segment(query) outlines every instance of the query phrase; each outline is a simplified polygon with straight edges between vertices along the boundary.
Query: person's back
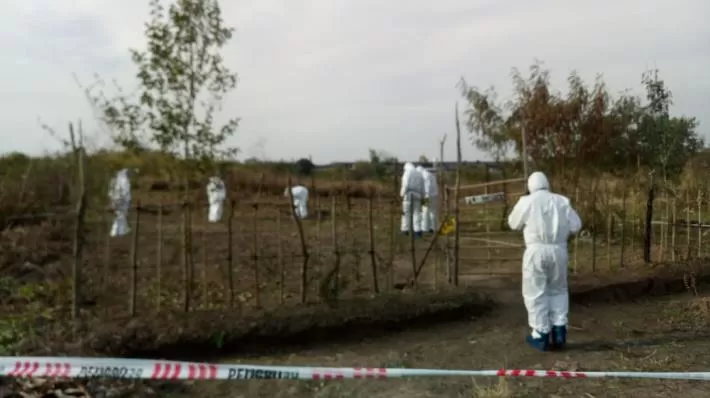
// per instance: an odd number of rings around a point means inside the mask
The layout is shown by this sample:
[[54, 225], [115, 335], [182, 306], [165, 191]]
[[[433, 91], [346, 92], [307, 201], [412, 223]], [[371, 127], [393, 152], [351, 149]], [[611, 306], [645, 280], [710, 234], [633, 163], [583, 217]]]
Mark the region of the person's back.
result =
[[422, 174], [415, 169], [414, 165], [410, 163], [406, 163], [404, 167], [404, 172], [402, 178], [401, 196], [403, 197], [409, 193], [413, 194], [419, 197], [423, 197], [424, 193], [424, 179]]
[[570, 221], [568, 215], [570, 207], [569, 199], [564, 196], [544, 190], [540, 190], [533, 193], [529, 196], [529, 212], [527, 220], [524, 230], [524, 238], [527, 245], [532, 244], [555, 244], [566, 245], [566, 243], [571, 231]]
[[524, 227], [524, 239], [527, 246], [537, 244], [550, 244], [565, 245], [570, 234], [578, 232], [581, 227], [581, 222], [576, 212], [572, 207], [567, 197], [549, 191], [549, 182], [543, 173], [535, 172], [529, 178], [528, 183], [529, 195], [521, 197], [508, 218], [508, 222], [511, 229], [518, 230]]

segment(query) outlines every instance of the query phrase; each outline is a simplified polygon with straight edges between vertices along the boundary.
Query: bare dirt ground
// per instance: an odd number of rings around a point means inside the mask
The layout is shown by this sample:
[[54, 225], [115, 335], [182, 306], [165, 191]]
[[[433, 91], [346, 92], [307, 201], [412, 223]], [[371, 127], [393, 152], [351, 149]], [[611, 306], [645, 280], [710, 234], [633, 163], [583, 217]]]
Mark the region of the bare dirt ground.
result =
[[[523, 340], [526, 333], [526, 313], [514, 285], [507, 282], [493, 285], [487, 281], [483, 286], [498, 288], [496, 296], [501, 306], [491, 314], [452, 323], [442, 324], [340, 344], [329, 343], [300, 348], [264, 356], [226, 358], [221, 362], [230, 363], [319, 366], [346, 366], [469, 369], [521, 368], [598, 371], [702, 371], [710, 368], [710, 333], [706, 329], [710, 316], [708, 300], [701, 294], [709, 287], [700, 285], [697, 292], [652, 299], [648, 298], [629, 303], [609, 303], [573, 304], [571, 317], [570, 345], [565, 352], [539, 353], [527, 347]], [[564, 380], [544, 379], [422, 378], [367, 381], [304, 382], [268, 381], [198, 383], [187, 387], [179, 396], [242, 397], [558, 397], [706, 397], [710, 392], [710, 386], [701, 382], [608, 379]]]

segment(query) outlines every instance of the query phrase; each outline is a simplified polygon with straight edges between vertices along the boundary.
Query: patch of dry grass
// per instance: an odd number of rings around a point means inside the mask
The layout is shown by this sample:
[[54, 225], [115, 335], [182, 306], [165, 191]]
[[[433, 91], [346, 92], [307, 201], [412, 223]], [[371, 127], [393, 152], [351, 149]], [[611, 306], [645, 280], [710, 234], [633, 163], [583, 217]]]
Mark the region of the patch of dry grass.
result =
[[501, 376], [496, 383], [491, 383], [487, 385], [480, 385], [474, 378], [473, 383], [474, 383], [473, 396], [477, 398], [508, 398], [513, 396], [510, 386], [507, 379]]

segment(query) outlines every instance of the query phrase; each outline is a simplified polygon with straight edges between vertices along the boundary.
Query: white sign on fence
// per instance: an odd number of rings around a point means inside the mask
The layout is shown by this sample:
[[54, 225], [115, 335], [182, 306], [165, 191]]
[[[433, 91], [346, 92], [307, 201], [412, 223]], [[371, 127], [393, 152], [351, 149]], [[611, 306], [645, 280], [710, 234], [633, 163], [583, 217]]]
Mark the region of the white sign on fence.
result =
[[472, 205], [480, 204], [498, 201], [503, 201], [505, 197], [505, 192], [499, 192], [497, 193], [486, 194], [480, 195], [476, 195], [465, 197], [464, 200], [465, 204]]

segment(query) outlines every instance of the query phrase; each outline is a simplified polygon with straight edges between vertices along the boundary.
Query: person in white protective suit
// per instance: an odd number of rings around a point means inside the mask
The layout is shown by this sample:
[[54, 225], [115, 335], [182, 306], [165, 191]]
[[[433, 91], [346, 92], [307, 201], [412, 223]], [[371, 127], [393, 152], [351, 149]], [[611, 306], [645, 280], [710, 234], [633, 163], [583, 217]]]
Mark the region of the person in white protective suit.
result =
[[[307, 206], [309, 193], [307, 188], [303, 186], [298, 185], [291, 188], [291, 193], [293, 197], [293, 205], [295, 209], [296, 216], [302, 219], [306, 218], [308, 215], [308, 210]], [[289, 197], [289, 192], [287, 187], [284, 196]]]
[[115, 214], [115, 218], [111, 228], [110, 237], [119, 237], [127, 235], [131, 232], [131, 228], [129, 227], [127, 218], [131, 203], [131, 187], [128, 168], [118, 171], [115, 177], [111, 180], [108, 194], [111, 206]]
[[424, 198], [426, 199], [426, 203], [422, 204], [421, 227], [421, 231], [427, 231], [430, 233], [434, 233], [437, 228], [438, 189], [436, 175], [428, 170], [420, 166], [416, 166], [416, 170], [421, 173], [424, 180]]
[[527, 183], [529, 194], [521, 197], [508, 217], [508, 223], [511, 229], [516, 230], [524, 229], [525, 251], [523, 256], [522, 277], [522, 292], [528, 315], [528, 323], [532, 330], [531, 334], [525, 340], [534, 348], [543, 351], [553, 348], [562, 348], [566, 345], [569, 299], [568, 295], [567, 274], [568, 258], [567, 241], [570, 235], [578, 232], [582, 227], [580, 218], [567, 197], [550, 192], [548, 179], [542, 172], [534, 172], [529, 178]]
[[216, 176], [210, 177], [207, 189], [206, 187], [209, 206], [208, 215], [208, 221], [212, 223], [218, 222], [221, 220], [223, 213], [224, 202], [226, 198], [226, 190], [225, 185], [222, 179]]
[[[400, 194], [402, 201], [403, 210], [401, 222], [401, 232], [408, 235], [412, 229], [418, 237], [422, 235], [421, 226], [422, 204], [422, 199], [424, 196], [424, 179], [421, 173], [417, 171], [411, 162], [405, 163], [402, 178]], [[410, 213], [412, 221], [413, 225], [410, 225]]]

